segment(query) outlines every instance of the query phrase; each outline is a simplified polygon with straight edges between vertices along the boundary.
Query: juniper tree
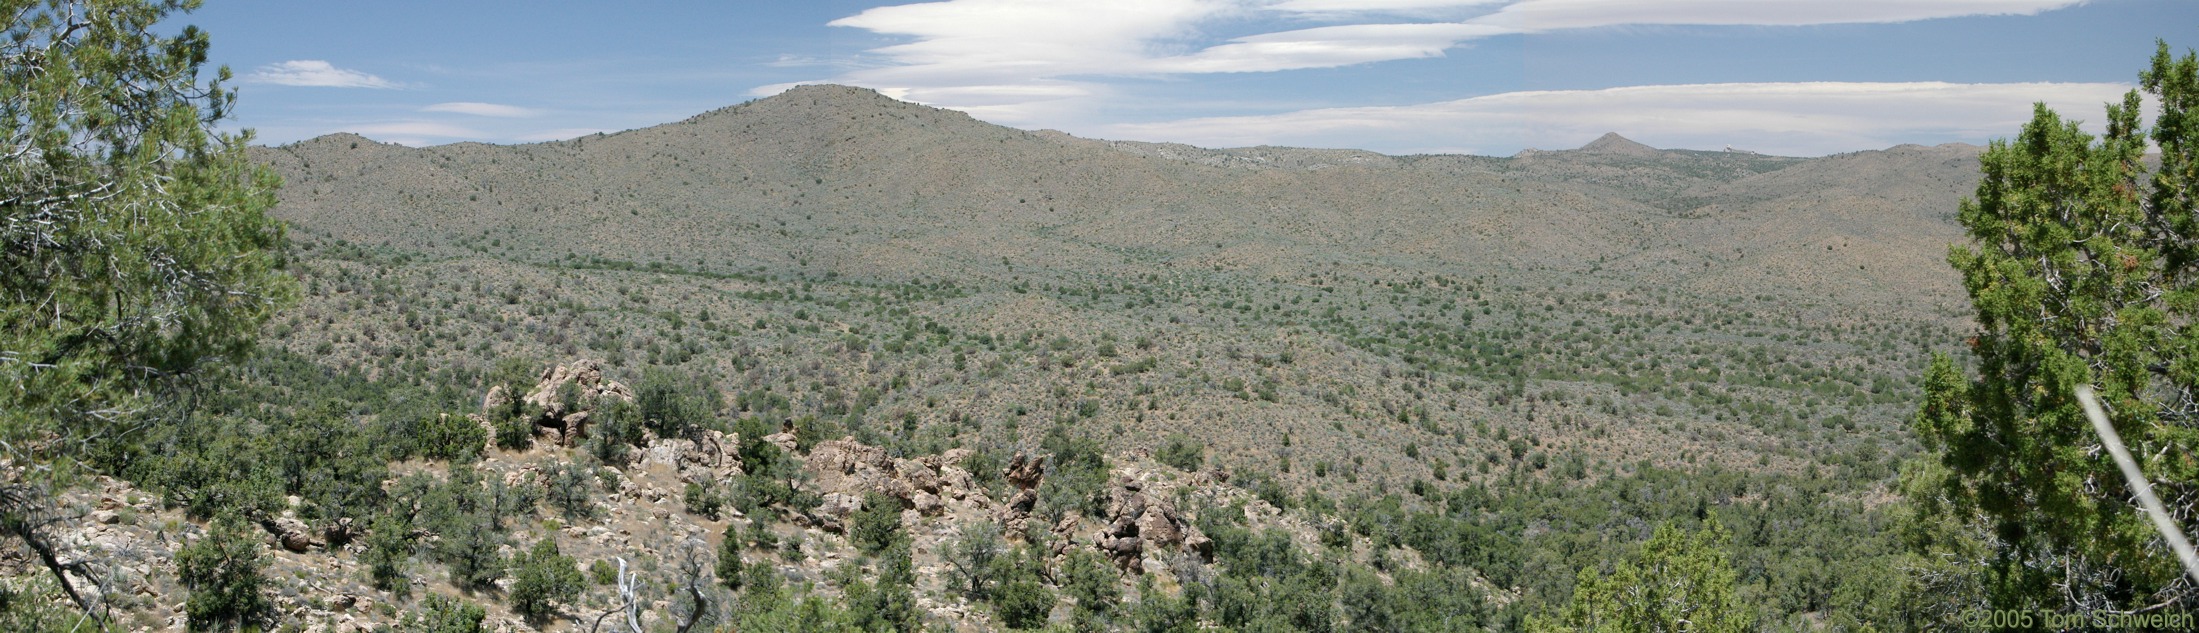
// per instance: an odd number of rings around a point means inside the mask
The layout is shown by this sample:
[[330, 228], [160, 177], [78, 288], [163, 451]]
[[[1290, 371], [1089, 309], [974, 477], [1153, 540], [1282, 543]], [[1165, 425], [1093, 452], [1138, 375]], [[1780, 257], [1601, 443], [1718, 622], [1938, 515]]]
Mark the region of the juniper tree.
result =
[[1928, 516], [1948, 518], [1985, 541], [1989, 551], [1977, 576], [1991, 602], [2004, 607], [2081, 611], [2150, 608], [2163, 602], [2193, 604], [2193, 587], [2133, 500], [2133, 493], [2090, 429], [2073, 393], [2087, 383], [2097, 389], [2119, 433], [2188, 534], [2199, 522], [2189, 511], [2199, 503], [2199, 359], [2199, 231], [2193, 188], [2199, 179], [2199, 64], [2190, 53], [2176, 59], [2162, 42], [2140, 82], [2160, 107], [2149, 137], [2160, 150], [2159, 165], [2148, 170], [2141, 96], [2134, 90], [2106, 108], [2105, 136], [2096, 138], [2041, 104], [2014, 140], [1993, 142], [1980, 158], [1983, 178], [1958, 215], [1973, 242], [1951, 248], [1949, 260], [1960, 275], [1976, 315], [1977, 333], [1968, 341], [1974, 368], [1937, 354], [1926, 372], [1924, 400], [1914, 426], [1937, 462], [1911, 472], [1911, 494]]

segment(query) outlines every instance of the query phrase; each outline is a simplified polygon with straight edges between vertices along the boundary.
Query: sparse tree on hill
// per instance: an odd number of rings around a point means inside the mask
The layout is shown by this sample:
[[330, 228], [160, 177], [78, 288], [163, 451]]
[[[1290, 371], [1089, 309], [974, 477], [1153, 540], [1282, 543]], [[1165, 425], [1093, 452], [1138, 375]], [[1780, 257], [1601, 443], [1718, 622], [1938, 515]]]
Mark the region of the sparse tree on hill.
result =
[[526, 552], [516, 556], [512, 562], [513, 581], [509, 596], [513, 610], [533, 622], [541, 623], [554, 613], [554, 603], [569, 603], [578, 598], [580, 591], [585, 588], [585, 580], [575, 560], [562, 554], [552, 538], [544, 538]]
[[[1913, 472], [1909, 493], [1929, 513], [1986, 538], [1992, 550], [1977, 573], [1991, 602], [2000, 607], [2065, 611], [2120, 610], [2193, 602], [2193, 586], [2134, 502], [2133, 492], [2103, 451], [2074, 395], [2078, 386], [2092, 385], [2159, 496], [2173, 509], [2199, 506], [2199, 465], [2191, 449], [2199, 435], [2199, 208], [2199, 62], [2190, 54], [2174, 59], [2164, 42], [2140, 80], [2161, 106], [2150, 137], [2160, 150], [2159, 167], [2147, 170], [2141, 96], [2135, 90], [2107, 108], [2105, 135], [2096, 139], [2041, 104], [2015, 140], [1994, 142], [1980, 159], [1983, 176], [1973, 199], [1962, 203], [1959, 217], [1974, 242], [1951, 249], [1950, 261], [1961, 274], [1979, 325], [1969, 344], [1977, 363], [1970, 369], [1943, 355], [1935, 357], [1925, 376], [1925, 400], [1914, 427], [1939, 463]], [[2199, 527], [2188, 515], [2182, 529]]]

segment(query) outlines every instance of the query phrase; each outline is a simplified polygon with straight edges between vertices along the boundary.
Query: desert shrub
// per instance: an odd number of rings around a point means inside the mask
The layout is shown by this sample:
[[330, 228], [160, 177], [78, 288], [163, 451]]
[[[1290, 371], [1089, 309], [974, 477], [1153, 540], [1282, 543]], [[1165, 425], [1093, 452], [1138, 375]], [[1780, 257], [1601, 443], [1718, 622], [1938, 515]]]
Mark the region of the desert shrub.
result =
[[693, 430], [712, 424], [718, 414], [720, 398], [708, 382], [689, 376], [683, 376], [661, 368], [651, 367], [645, 371], [635, 390], [638, 412], [645, 427], [662, 437], [684, 437]]
[[1201, 630], [1195, 590], [1188, 590], [1181, 596], [1167, 596], [1153, 585], [1152, 576], [1139, 576], [1140, 601], [1133, 606], [1127, 616], [1130, 623], [1128, 629], [1142, 633], [1194, 633]]
[[83, 614], [66, 604], [64, 593], [50, 577], [39, 575], [28, 575], [0, 583], [0, 630], [30, 633], [43, 633], [68, 631], [82, 626]]
[[368, 568], [369, 581], [375, 588], [401, 596], [409, 593], [410, 579], [404, 569], [413, 552], [414, 544], [410, 537], [411, 523], [404, 516], [396, 513], [384, 513], [376, 518], [370, 528], [365, 544], [366, 548], [360, 555], [360, 559]]
[[412, 447], [411, 453], [428, 458], [462, 463], [469, 462], [479, 457], [488, 439], [488, 431], [466, 416], [437, 414], [438, 415], [416, 417], [402, 433], [392, 434], [409, 441]]
[[899, 498], [873, 492], [865, 494], [863, 508], [849, 516], [847, 533], [851, 541], [864, 553], [875, 555], [904, 540], [906, 536], [901, 529], [901, 513], [904, 508]]
[[997, 580], [1001, 566], [996, 562], [1004, 552], [1004, 545], [997, 525], [990, 521], [980, 521], [964, 528], [961, 537], [946, 544], [940, 554], [947, 566], [947, 585], [971, 600], [983, 600], [989, 597]]
[[208, 630], [247, 627], [264, 621], [272, 612], [272, 603], [265, 594], [264, 562], [261, 545], [246, 521], [234, 514], [224, 514], [213, 520], [204, 536], [179, 550], [175, 560], [178, 580], [189, 590], [185, 611], [192, 630]]
[[599, 462], [609, 465], [624, 465], [632, 459], [633, 449], [644, 441], [645, 431], [640, 414], [634, 404], [620, 400], [612, 399], [600, 403], [590, 414], [588, 422], [587, 438], [584, 444], [585, 451]]
[[745, 564], [741, 555], [744, 547], [737, 523], [729, 522], [725, 529], [717, 553], [714, 570], [719, 582], [729, 590], [740, 591], [747, 578]]
[[599, 510], [592, 499], [597, 480], [592, 468], [573, 462], [563, 462], [545, 473], [545, 498], [551, 506], [556, 508], [565, 516], [571, 518], [594, 518]]
[[913, 566], [909, 542], [896, 540], [891, 546], [880, 552], [879, 572], [875, 583], [858, 580], [847, 587], [843, 597], [854, 625], [858, 630], [877, 631], [916, 631], [921, 629], [920, 613], [915, 601]]
[[1039, 496], [1045, 510], [1054, 520], [1071, 512], [1097, 516], [1105, 510], [1105, 486], [1108, 475], [1102, 449], [1097, 440], [1070, 431], [1068, 425], [1057, 425], [1042, 439], [1041, 448], [1052, 455], [1047, 464], [1047, 472], [1039, 487]]
[[522, 451], [531, 447], [534, 439], [535, 421], [540, 415], [530, 407], [521, 407], [509, 412], [500, 410], [490, 413], [490, 419], [495, 431], [495, 440], [498, 447], [505, 450]]
[[978, 446], [971, 449], [958, 466], [969, 473], [982, 489], [998, 492], [1005, 483], [1003, 475], [1007, 462], [1000, 450], [990, 446]]
[[402, 630], [423, 633], [486, 633], [487, 629], [483, 624], [487, 614], [484, 608], [461, 599], [432, 594], [423, 599], [420, 609], [409, 614], [403, 619]]
[[[504, 574], [503, 560], [498, 550], [507, 542], [502, 526], [504, 505], [485, 483], [480, 472], [471, 467], [453, 468], [448, 481], [437, 483], [421, 478], [407, 478], [391, 496], [415, 508], [415, 523], [438, 536], [430, 552], [437, 561], [448, 566], [452, 582], [460, 587], [475, 588], [488, 586]], [[492, 483], [499, 489], [502, 483], [499, 478]]]
[[689, 481], [684, 488], [683, 501], [686, 511], [713, 520], [718, 520], [727, 501], [725, 494], [714, 486]]
[[586, 582], [573, 558], [561, 554], [553, 538], [543, 538], [528, 551], [513, 558], [513, 580], [509, 594], [509, 601], [514, 611], [534, 622], [541, 622], [554, 612], [554, 602], [569, 603], [577, 599]]
[[1076, 600], [1076, 625], [1081, 630], [1104, 630], [1121, 596], [1118, 573], [1107, 562], [1089, 548], [1072, 548], [1062, 564], [1062, 590]]
[[447, 565], [452, 583], [457, 586], [470, 589], [487, 588], [504, 575], [506, 568], [498, 550], [507, 540], [504, 534], [494, 528], [493, 523], [484, 520], [460, 521], [451, 531], [441, 533], [433, 552], [438, 560]]
[[1020, 579], [1004, 583], [996, 589], [991, 601], [994, 612], [1002, 624], [1012, 629], [1035, 629], [1044, 625], [1056, 599], [1052, 591], [1035, 579]]
[[1191, 472], [1198, 470], [1203, 464], [1205, 450], [1203, 445], [1185, 434], [1177, 433], [1170, 435], [1166, 442], [1154, 455], [1155, 459], [1182, 471]]

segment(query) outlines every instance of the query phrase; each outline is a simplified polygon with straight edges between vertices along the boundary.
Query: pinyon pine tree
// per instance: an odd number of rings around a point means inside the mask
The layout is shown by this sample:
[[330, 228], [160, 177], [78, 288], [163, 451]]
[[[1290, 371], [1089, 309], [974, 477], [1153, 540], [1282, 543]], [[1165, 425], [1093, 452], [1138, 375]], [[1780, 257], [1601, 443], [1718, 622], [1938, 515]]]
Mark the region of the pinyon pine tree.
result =
[[57, 520], [46, 503], [56, 474], [75, 474], [83, 461], [111, 470], [130, 460], [137, 429], [170, 411], [208, 360], [246, 354], [264, 320], [295, 295], [295, 283], [283, 273], [282, 226], [263, 212], [275, 202], [276, 178], [246, 158], [247, 135], [222, 134], [215, 125], [229, 113], [235, 94], [223, 88], [227, 69], [201, 83], [210, 39], [193, 26], [164, 35], [154, 28], [167, 14], [195, 9], [194, 0], [0, 0], [0, 184], [0, 463], [0, 533], [30, 545], [64, 593], [88, 613], [100, 611], [63, 570], [84, 574], [87, 561], [66, 556], [41, 529]]
[[2095, 138], [2040, 104], [2015, 140], [1993, 142], [1981, 158], [1982, 180], [1959, 214], [1973, 242], [1950, 250], [1976, 314], [1977, 334], [1968, 342], [1976, 364], [1968, 368], [1943, 354], [1934, 358], [1925, 376], [1925, 400], [1914, 426], [1937, 461], [1910, 472], [1909, 495], [1932, 517], [1987, 544], [1971, 563], [1987, 600], [1999, 607], [2064, 611], [2123, 610], [2199, 602], [2176, 560], [2139, 509], [2131, 490], [2093, 432], [2074, 395], [2080, 385], [2094, 386], [2119, 433], [2187, 534], [2199, 523], [2191, 508], [2199, 505], [2199, 408], [2199, 217], [2194, 217], [2193, 185], [2199, 182], [2199, 66], [2190, 53], [2177, 60], [2163, 42], [2140, 80], [2160, 109], [2149, 136], [2161, 154], [2150, 170], [2138, 91], [2107, 107], [2104, 137]]

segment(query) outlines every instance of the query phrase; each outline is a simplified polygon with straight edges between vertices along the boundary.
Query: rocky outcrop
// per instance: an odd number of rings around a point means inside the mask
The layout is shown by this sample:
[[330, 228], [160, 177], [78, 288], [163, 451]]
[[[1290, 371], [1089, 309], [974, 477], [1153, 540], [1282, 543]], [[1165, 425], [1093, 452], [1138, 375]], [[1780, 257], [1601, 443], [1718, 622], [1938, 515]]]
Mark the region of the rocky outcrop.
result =
[[591, 359], [578, 359], [569, 364], [552, 366], [544, 371], [534, 388], [516, 399], [501, 385], [492, 387], [483, 399], [483, 412], [474, 418], [493, 432], [490, 418], [518, 403], [523, 415], [533, 415], [535, 432], [556, 445], [570, 446], [585, 437], [587, 423], [594, 410], [610, 399], [633, 403], [636, 394], [626, 384], [605, 378], [602, 362]]
[[652, 439], [642, 453], [643, 464], [661, 464], [676, 473], [681, 481], [688, 483], [706, 484], [714, 482], [723, 482], [742, 475], [743, 471], [736, 448], [737, 437], [709, 429], [700, 429], [686, 438], [664, 438]]
[[1094, 544], [1120, 567], [1135, 573], [1143, 573], [1143, 555], [1150, 550], [1178, 548], [1195, 553], [1211, 563], [1212, 541], [1201, 532], [1165, 498], [1146, 494], [1143, 483], [1132, 477], [1123, 477], [1112, 487], [1106, 526], [1093, 538]]
[[1021, 540], [1029, 529], [1028, 521], [1038, 499], [1037, 489], [1043, 477], [1045, 456], [1034, 457], [1018, 452], [1003, 473], [1003, 478], [1016, 488], [1006, 505], [1001, 509], [996, 518], [1011, 539]]
[[986, 508], [993, 504], [968, 472], [956, 466], [969, 451], [957, 449], [944, 454], [911, 459], [893, 457], [883, 449], [863, 444], [850, 438], [820, 442], [812, 448], [804, 464], [825, 501], [812, 512], [819, 525], [838, 532], [848, 515], [861, 508], [863, 494], [878, 493], [897, 499], [924, 516], [938, 516], [947, 510], [950, 501]]

